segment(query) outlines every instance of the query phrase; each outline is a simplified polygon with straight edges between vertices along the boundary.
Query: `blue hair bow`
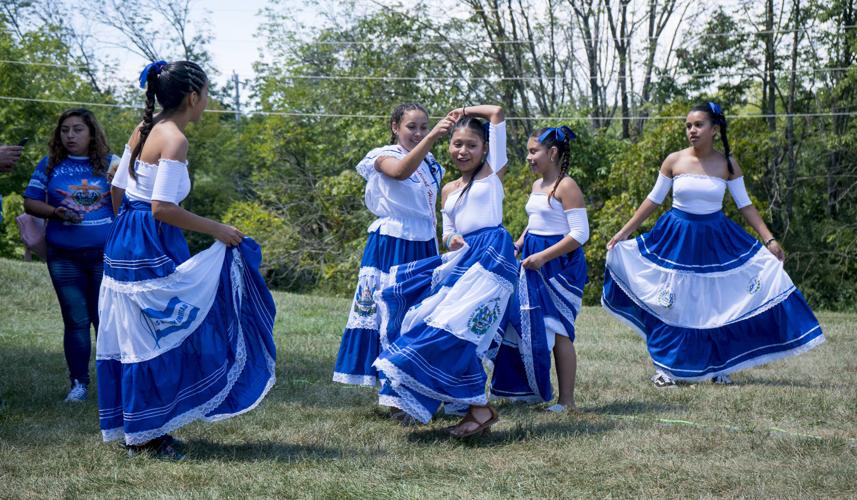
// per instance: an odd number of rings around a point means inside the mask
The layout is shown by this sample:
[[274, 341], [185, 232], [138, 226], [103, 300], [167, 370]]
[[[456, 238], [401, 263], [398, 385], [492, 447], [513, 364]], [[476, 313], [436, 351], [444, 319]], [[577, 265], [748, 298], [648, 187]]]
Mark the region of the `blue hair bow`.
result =
[[713, 102], [708, 102], [708, 106], [711, 111], [714, 115], [721, 116], [723, 115], [721, 108], [719, 105]]
[[156, 74], [159, 74], [163, 66], [167, 65], [167, 62], [163, 60], [159, 60], [151, 63], [146, 66], [141, 73], [139, 79], [141, 89], [145, 89], [148, 76], [150, 70], [153, 69], [155, 70]]
[[552, 127], [548, 128], [538, 136], [538, 141], [543, 144], [545, 140], [549, 137], [551, 133], [555, 134], [556, 139], [560, 142], [564, 142], [567, 140], [571, 140], [576, 138], [575, 134], [570, 127], [566, 126], [559, 127]]

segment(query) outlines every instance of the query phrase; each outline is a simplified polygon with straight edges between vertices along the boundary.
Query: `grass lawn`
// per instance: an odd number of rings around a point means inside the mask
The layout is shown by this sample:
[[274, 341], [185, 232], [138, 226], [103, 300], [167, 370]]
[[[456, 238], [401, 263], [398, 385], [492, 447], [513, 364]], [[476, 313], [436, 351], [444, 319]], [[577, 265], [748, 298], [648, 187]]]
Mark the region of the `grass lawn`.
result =
[[175, 433], [188, 444], [188, 459], [180, 464], [143, 456], [128, 459], [119, 445], [101, 443], [94, 386], [87, 404], [62, 404], [68, 385], [62, 346], [62, 325], [57, 302], [44, 265], [0, 260], [0, 450], [0, 497], [218, 497], [249, 496], [362, 498], [655, 496], [660, 497], [855, 497], [857, 488], [857, 315], [819, 313], [828, 342], [807, 354], [735, 375], [735, 386], [723, 387], [705, 383], [658, 391], [647, 381], [653, 370], [641, 339], [598, 308], [585, 308], [578, 320], [577, 350], [579, 361], [577, 396], [581, 414], [553, 415], [522, 405], [500, 405], [501, 419], [489, 436], [461, 442], [447, 437], [440, 429], [455, 421], [443, 417], [424, 427], [403, 428], [387, 420], [376, 407], [373, 390], [338, 385], [329, 380], [349, 302], [341, 299], [274, 293], [279, 308], [275, 330], [278, 347], [278, 381], [264, 403], [249, 414], [213, 425], [193, 424]]

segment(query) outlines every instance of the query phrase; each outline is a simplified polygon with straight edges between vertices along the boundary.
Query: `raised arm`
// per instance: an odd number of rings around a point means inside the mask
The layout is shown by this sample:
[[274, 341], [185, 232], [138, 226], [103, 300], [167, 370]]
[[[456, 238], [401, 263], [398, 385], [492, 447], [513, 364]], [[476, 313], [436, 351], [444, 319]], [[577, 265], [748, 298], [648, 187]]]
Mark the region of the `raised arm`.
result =
[[375, 161], [375, 169], [388, 176], [398, 180], [406, 180], [416, 171], [420, 164], [429, 152], [436, 141], [448, 133], [456, 121], [449, 114], [437, 123], [433, 129], [402, 159], [398, 159], [387, 156], [380, 156]]
[[659, 171], [658, 179], [652, 191], [643, 201], [629, 221], [624, 225], [622, 229], [613, 236], [607, 245], [608, 250], [612, 249], [618, 242], [628, 239], [650, 215], [656, 211], [663, 202], [671, 186], [673, 174], [672, 168], [676, 158], [676, 154], [672, 153], [664, 161]]
[[453, 110], [453, 113], [458, 113], [462, 116], [475, 116], [487, 120], [491, 123], [496, 124], [502, 123], [505, 119], [504, 111], [501, 106], [482, 104], [484, 105], [467, 106]]

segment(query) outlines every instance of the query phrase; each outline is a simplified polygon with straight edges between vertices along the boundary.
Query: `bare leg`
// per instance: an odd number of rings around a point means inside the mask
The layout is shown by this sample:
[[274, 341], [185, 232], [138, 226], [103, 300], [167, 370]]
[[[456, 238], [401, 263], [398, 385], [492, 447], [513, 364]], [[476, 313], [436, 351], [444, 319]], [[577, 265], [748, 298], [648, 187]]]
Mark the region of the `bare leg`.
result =
[[574, 395], [577, 363], [576, 354], [573, 343], [569, 338], [561, 335], [556, 335], [556, 342], [553, 350], [555, 359], [559, 390], [558, 404], [565, 406], [572, 410], [576, 410]]

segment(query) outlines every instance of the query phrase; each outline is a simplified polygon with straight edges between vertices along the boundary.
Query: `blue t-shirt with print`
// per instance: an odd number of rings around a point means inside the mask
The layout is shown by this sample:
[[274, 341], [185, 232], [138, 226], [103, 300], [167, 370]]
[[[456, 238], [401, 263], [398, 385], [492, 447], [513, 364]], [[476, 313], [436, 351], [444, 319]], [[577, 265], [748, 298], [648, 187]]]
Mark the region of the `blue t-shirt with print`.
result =
[[104, 246], [114, 217], [111, 200], [109, 183], [105, 175], [94, 175], [89, 158], [85, 157], [68, 156], [53, 168], [51, 174], [47, 174], [48, 157], [43, 158], [37, 166], [23, 195], [26, 198], [43, 201], [54, 207], [62, 206], [82, 216], [82, 222], [72, 223], [53, 218], [49, 219], [46, 230], [46, 240], [49, 245], [69, 249], [95, 248]]

